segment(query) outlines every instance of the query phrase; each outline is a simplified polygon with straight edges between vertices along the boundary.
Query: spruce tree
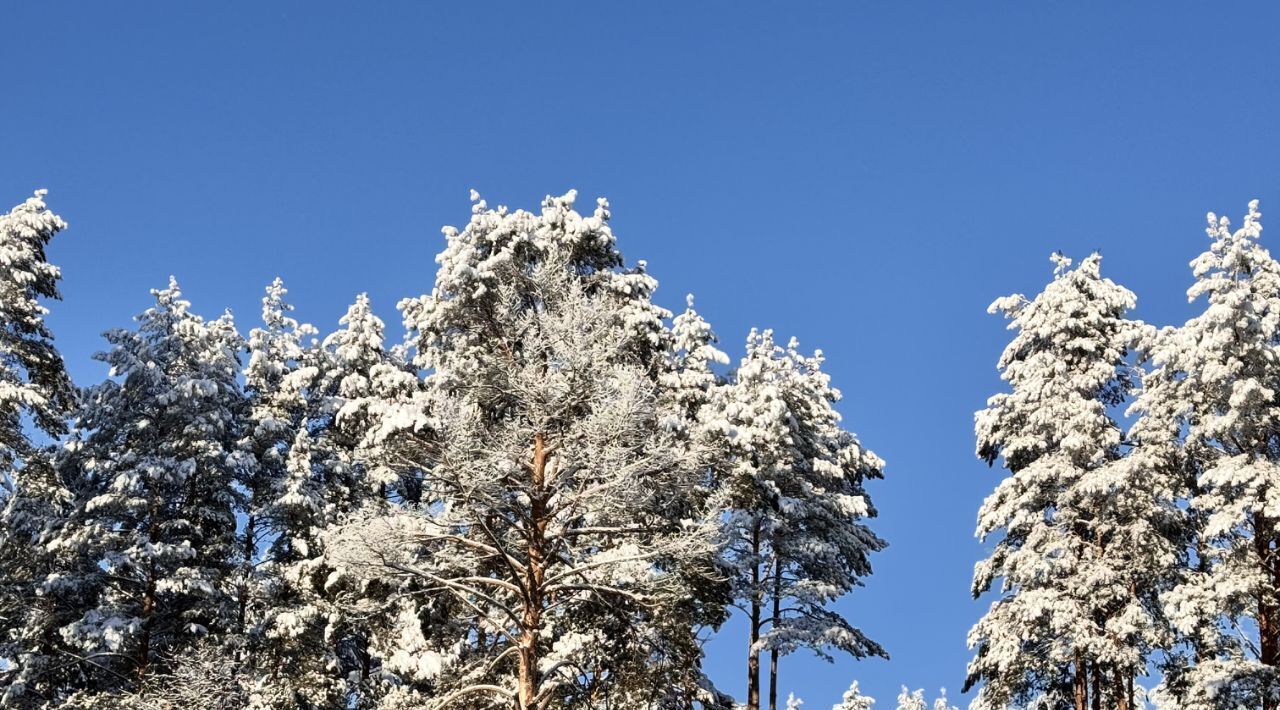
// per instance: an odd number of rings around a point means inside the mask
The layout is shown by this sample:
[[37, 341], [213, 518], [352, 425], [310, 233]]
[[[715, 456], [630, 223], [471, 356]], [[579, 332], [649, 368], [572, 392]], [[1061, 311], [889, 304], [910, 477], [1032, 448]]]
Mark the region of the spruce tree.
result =
[[166, 289], [152, 291], [157, 303], [138, 317], [138, 330], [112, 330], [105, 335], [112, 348], [98, 357], [110, 366], [110, 379], [88, 391], [77, 419], [71, 459], [75, 508], [47, 543], [47, 548], [96, 563], [51, 575], [43, 586], [47, 594], [60, 595], [63, 588], [93, 589], [92, 603], [61, 634], [80, 655], [91, 678], [90, 692], [138, 687], [154, 669], [165, 670], [168, 659], [199, 639], [233, 630], [235, 615], [232, 585], [235, 535], [234, 455], [246, 404], [237, 378], [242, 342], [228, 315], [208, 322], [192, 313], [173, 279]]
[[47, 310], [41, 301], [59, 299], [58, 281], [61, 277], [60, 269], [47, 261], [46, 248], [52, 237], [65, 228], [67, 223], [48, 209], [43, 199], [46, 191], [41, 190], [0, 218], [0, 484], [11, 494], [15, 466], [33, 451], [33, 446], [23, 425], [23, 418], [28, 417], [35, 429], [47, 436], [58, 436], [66, 431], [66, 418], [75, 400], [75, 394], [62, 360], [44, 320]]
[[831, 710], [872, 710], [875, 700], [868, 696], [862, 694], [858, 683], [855, 679], [851, 684], [842, 697], [841, 702], [834, 705]]
[[37, 594], [42, 580], [56, 569], [58, 561], [42, 547], [48, 528], [66, 512], [70, 496], [58, 473], [55, 452], [38, 439], [61, 437], [75, 401], [75, 392], [44, 320], [47, 310], [42, 302], [59, 298], [60, 270], [47, 261], [46, 250], [51, 238], [66, 227], [65, 221], [47, 209], [42, 189], [0, 218], [0, 667], [0, 705], [17, 705], [42, 696], [58, 684], [50, 676], [49, 667], [58, 664], [56, 628], [62, 622], [50, 601]]

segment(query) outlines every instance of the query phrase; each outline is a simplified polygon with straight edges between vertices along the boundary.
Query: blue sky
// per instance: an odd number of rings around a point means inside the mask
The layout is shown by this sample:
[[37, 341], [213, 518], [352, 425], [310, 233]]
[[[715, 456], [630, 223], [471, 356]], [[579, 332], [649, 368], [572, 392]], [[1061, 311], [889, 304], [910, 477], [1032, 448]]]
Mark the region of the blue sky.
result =
[[[61, 347], [83, 385], [102, 378], [99, 331], [127, 324], [174, 272], [201, 313], [233, 309], [244, 331], [256, 323], [262, 286], [282, 275], [302, 317], [329, 331], [357, 292], [366, 291], [397, 335], [396, 300], [431, 289], [442, 225], [466, 222], [470, 187], [495, 204], [534, 208], [543, 195], [578, 188], [586, 205], [598, 194], [611, 199], [619, 242], [629, 259], [647, 259], [665, 305], [677, 309], [690, 290], [735, 357], [750, 326], [770, 327], [826, 352], [848, 426], [888, 461], [887, 479], [871, 488], [881, 514], [875, 528], [892, 546], [876, 558], [876, 574], [839, 607], [893, 654], [890, 661], [824, 663], [802, 654], [784, 660], [782, 688], [828, 708], [854, 677], [889, 706], [899, 684], [959, 690], [968, 656], [964, 635], [989, 602], [969, 599], [969, 575], [984, 549], [971, 537], [978, 504], [999, 478], [973, 456], [972, 414], [1000, 385], [993, 365], [1009, 334], [984, 308], [999, 294], [1036, 291], [1050, 275], [1049, 252], [1104, 252], [1104, 272], [1139, 293], [1138, 317], [1163, 325], [1187, 318], [1188, 262], [1208, 244], [1201, 229], [1208, 209], [1239, 217], [1253, 196], [1280, 209], [1279, 5], [1257, 3], [725, 3], [225, 3], [205, 5], [146, 3], [25, 3], [6, 6], [0, 122], [0, 195], [12, 205], [40, 186], [71, 226], [50, 251], [65, 273], [64, 299], [50, 319]], [[732, 623], [710, 646], [707, 667], [723, 688], [742, 693], [742, 628]]]

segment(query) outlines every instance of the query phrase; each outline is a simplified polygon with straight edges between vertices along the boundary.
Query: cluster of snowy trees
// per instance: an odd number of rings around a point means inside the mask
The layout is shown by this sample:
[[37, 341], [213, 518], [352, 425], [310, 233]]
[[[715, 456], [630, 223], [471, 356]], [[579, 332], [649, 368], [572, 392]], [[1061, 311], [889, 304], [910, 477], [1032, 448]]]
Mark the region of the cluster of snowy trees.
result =
[[[470, 223], [449, 229], [431, 292], [398, 304], [409, 335], [391, 347], [367, 297], [361, 295], [327, 337], [294, 318], [279, 279], [266, 288], [261, 322], [243, 338], [228, 313], [211, 320], [195, 314], [172, 279], [131, 328], [106, 333], [106, 382], [75, 389], [44, 323], [46, 303], [58, 297], [59, 270], [45, 259], [46, 244], [65, 226], [37, 194], [0, 218], [0, 704], [6, 707], [265, 708], [720, 708], [734, 705], [700, 671], [704, 637], [738, 608], [746, 617], [747, 708], [778, 707], [778, 657], [800, 649], [863, 658], [885, 651], [829, 606], [871, 574], [869, 556], [886, 544], [865, 524], [876, 514], [863, 484], [880, 476], [883, 462], [842, 426], [822, 357], [753, 330], [741, 361], [732, 369], [707, 322], [691, 307], [675, 317], [652, 301], [656, 283], [641, 263], [627, 267], [617, 249], [605, 200], [587, 215], [574, 211], [574, 193], [545, 200], [539, 213], [490, 208], [474, 194]], [[840, 708], [869, 707], [854, 685]], [[900, 707], [924, 708], [923, 695], [904, 694]], [[1203, 610], [1203, 598], [1187, 594], [1182, 604]], [[1224, 557], [1205, 568], [1247, 563]]]
[[[912, 692], [904, 685], [896, 701], [896, 710], [958, 710], [955, 706], [949, 704], [944, 689], [932, 705], [928, 704], [922, 689]], [[833, 706], [831, 710], [873, 710], [875, 700], [861, 692], [858, 681], [854, 681], [844, 694], [841, 701]], [[804, 701], [792, 695], [790, 695], [785, 706], [786, 710], [802, 710]]]
[[[260, 324], [243, 337], [228, 313], [211, 320], [195, 315], [172, 279], [133, 327], [106, 333], [106, 382], [75, 388], [44, 320], [61, 278], [44, 251], [65, 225], [37, 194], [0, 218], [0, 705], [11, 707], [229, 708], [733, 708], [702, 672], [702, 641], [737, 609], [746, 621], [747, 709], [801, 708], [799, 698], [779, 699], [778, 658], [798, 650], [865, 658], [887, 653], [830, 606], [871, 574], [870, 556], [886, 545], [866, 524], [876, 513], [864, 487], [884, 464], [842, 425], [821, 356], [753, 330], [735, 367], [691, 302], [679, 316], [658, 306], [645, 264], [625, 265], [603, 199], [589, 215], [574, 211], [574, 193], [546, 200], [538, 213], [489, 208], [476, 194], [466, 228], [449, 228], [431, 293], [399, 303], [407, 338], [392, 347], [367, 297], [359, 296], [329, 336], [295, 319], [279, 279], [266, 288]], [[1053, 279], [1038, 296], [997, 299], [1015, 334], [998, 365], [1009, 386], [976, 415], [977, 455], [1009, 472], [979, 512], [978, 535], [991, 541], [990, 556], [976, 566], [973, 593], [996, 598], [970, 635], [972, 708], [1134, 709], [1148, 703], [1187, 710], [1280, 709], [1280, 265], [1263, 247], [1256, 201], [1238, 229], [1209, 214], [1210, 249], [1194, 260], [1190, 299], [1205, 308], [1182, 326], [1157, 329], [1130, 318], [1136, 296], [1102, 275], [1097, 253], [1077, 264], [1056, 254]], [[950, 710], [945, 694], [933, 703], [903, 688], [899, 710]], [[855, 681], [835, 710], [871, 709]]]
[[976, 653], [968, 669], [968, 686], [979, 688], [972, 708], [1135, 708], [1147, 700], [1135, 679], [1159, 675], [1150, 697], [1158, 707], [1199, 709], [1280, 708], [1280, 264], [1260, 245], [1260, 214], [1255, 200], [1239, 229], [1209, 214], [1210, 249], [1191, 262], [1194, 282], [1187, 295], [1204, 310], [1181, 326], [1158, 329], [1127, 318], [1136, 301], [1133, 293], [1100, 275], [1097, 253], [1077, 265], [1058, 254], [1052, 282], [1034, 299], [1016, 295], [997, 300], [990, 309], [1008, 317], [1016, 334], [999, 362], [1010, 391], [995, 395], [976, 417], [977, 454], [989, 463], [1001, 461], [1008, 474], [981, 508], [977, 534], [993, 539], [992, 554], [975, 568], [974, 596], [993, 591], [997, 598], [969, 636]]

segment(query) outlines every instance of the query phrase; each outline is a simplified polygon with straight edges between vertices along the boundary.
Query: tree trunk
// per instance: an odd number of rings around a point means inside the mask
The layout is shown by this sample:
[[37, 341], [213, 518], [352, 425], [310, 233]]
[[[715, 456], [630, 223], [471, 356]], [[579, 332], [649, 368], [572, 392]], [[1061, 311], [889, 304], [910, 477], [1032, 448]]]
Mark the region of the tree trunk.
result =
[[238, 630], [243, 634], [246, 630], [248, 598], [250, 594], [252, 572], [254, 568], [254, 560], [256, 556], [255, 540], [256, 532], [256, 516], [249, 515], [246, 522], [244, 546], [242, 554], [244, 555], [241, 584], [239, 592], [238, 609]]
[[753, 554], [749, 641], [748, 668], [747, 710], [760, 710], [760, 674], [759, 653], [756, 647], [760, 635], [761, 619], [761, 596], [760, 592], [761, 580], [758, 562], [760, 547], [760, 525], [758, 519], [754, 524], [752, 535], [752, 550]]
[[1081, 652], [1077, 651], [1075, 655], [1075, 663], [1073, 689], [1074, 695], [1074, 704], [1075, 710], [1088, 710], [1088, 693], [1087, 670], [1085, 666]]
[[[1277, 606], [1277, 599], [1280, 594], [1280, 566], [1275, 564], [1275, 550], [1271, 547], [1275, 536], [1275, 525], [1268, 517], [1254, 513], [1254, 544], [1263, 576], [1267, 581], [1267, 587], [1259, 591], [1258, 600], [1259, 662], [1264, 666], [1274, 668], [1280, 665], [1280, 610]], [[1276, 701], [1269, 695], [1261, 699], [1261, 710], [1277, 710]]]
[[1098, 662], [1094, 661], [1091, 665], [1092, 679], [1091, 710], [1101, 710], [1101, 701], [1103, 694], [1103, 672]]
[[136, 677], [140, 688], [147, 674], [151, 649], [151, 618], [155, 608], [156, 596], [156, 572], [154, 559], [150, 558], [148, 562], [148, 570], [147, 579], [143, 593], [141, 609], [142, 622], [137, 654], [137, 662]]
[[533, 458], [530, 468], [531, 477], [529, 526], [526, 535], [527, 570], [523, 581], [524, 605], [522, 613], [518, 652], [519, 667], [517, 697], [519, 710], [535, 710], [539, 707], [538, 696], [541, 689], [538, 667], [540, 656], [538, 638], [542, 619], [545, 575], [546, 571], [545, 531], [548, 523], [546, 481], [547, 448], [544, 433], [535, 434]]
[[[141, 606], [142, 623], [137, 655], [136, 679], [140, 688], [147, 674], [150, 660], [152, 624], [151, 618], [155, 610], [156, 605], [157, 571], [154, 557], [147, 557], [147, 576], [143, 591]], [[154, 496], [149, 509], [147, 532], [147, 542], [154, 542], [158, 531], [157, 517], [159, 513], [159, 505]]]
[[[781, 574], [780, 559], [776, 553], [776, 546], [773, 563], [772, 614], [770, 624], [771, 629], [776, 628], [780, 620], [781, 600]], [[779, 653], [776, 647], [770, 649], [770, 663], [769, 710], [777, 710], [778, 686], [778, 667]]]
[[1132, 677], [1126, 678], [1126, 674], [1120, 668], [1116, 668], [1113, 674], [1114, 692], [1115, 704], [1116, 710], [1130, 710], [1130, 695], [1132, 687]]

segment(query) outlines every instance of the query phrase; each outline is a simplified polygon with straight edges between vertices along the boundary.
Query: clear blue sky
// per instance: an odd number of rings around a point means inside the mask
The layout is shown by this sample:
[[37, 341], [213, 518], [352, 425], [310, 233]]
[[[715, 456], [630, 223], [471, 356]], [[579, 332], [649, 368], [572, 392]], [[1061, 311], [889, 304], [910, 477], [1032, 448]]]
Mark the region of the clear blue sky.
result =
[[[614, 204], [614, 226], [628, 259], [648, 259], [664, 304], [676, 309], [690, 290], [735, 356], [749, 326], [770, 327], [826, 351], [848, 425], [888, 461], [887, 480], [871, 487], [889, 549], [876, 558], [876, 574], [840, 608], [892, 652], [892, 660], [826, 664], [800, 654], [784, 661], [783, 694], [794, 689], [813, 708], [830, 707], [853, 677], [889, 706], [900, 683], [959, 691], [967, 658], [965, 633], [989, 602], [969, 599], [969, 573], [984, 549], [972, 538], [976, 508], [1000, 476], [973, 458], [972, 414], [1000, 385], [993, 365], [1008, 335], [985, 307], [999, 294], [1036, 291], [1050, 275], [1049, 251], [1104, 251], [1104, 271], [1139, 293], [1141, 318], [1163, 324], [1186, 318], [1187, 262], [1204, 248], [1203, 214], [1212, 208], [1238, 219], [1250, 197], [1280, 211], [1279, 5], [1258, 3], [743, 3], [438, 3], [205, 3], [203, 13], [170, 3], [26, 3], [6, 5], [0, 53], [0, 198], [13, 205], [38, 186], [72, 226], [51, 250], [65, 273], [65, 298], [50, 321], [80, 383], [101, 379], [99, 331], [125, 324], [175, 272], [199, 311], [211, 316], [230, 306], [245, 331], [255, 324], [262, 285], [281, 274], [304, 318], [330, 330], [356, 293], [367, 290], [398, 338], [397, 299], [430, 290], [442, 225], [466, 222], [470, 187], [495, 203], [534, 208], [543, 195], [577, 187], [585, 200], [604, 194]], [[707, 668], [724, 688], [742, 693], [742, 628], [733, 624], [710, 646]]]

